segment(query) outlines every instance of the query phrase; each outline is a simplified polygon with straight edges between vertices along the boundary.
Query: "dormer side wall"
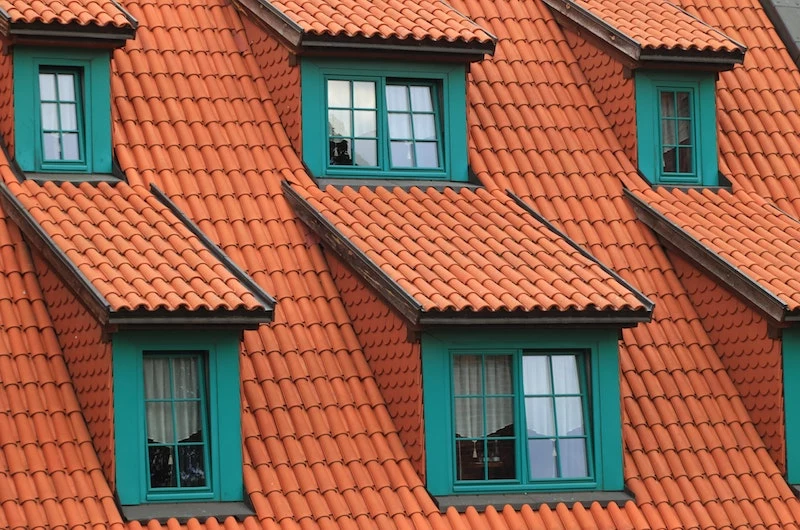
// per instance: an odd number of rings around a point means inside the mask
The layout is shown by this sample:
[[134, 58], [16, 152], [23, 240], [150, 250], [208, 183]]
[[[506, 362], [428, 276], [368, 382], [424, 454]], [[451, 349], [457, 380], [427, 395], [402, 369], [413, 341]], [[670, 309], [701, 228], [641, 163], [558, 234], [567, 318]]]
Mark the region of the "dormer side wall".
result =
[[14, 84], [13, 75], [13, 60], [9, 42], [5, 39], [0, 38], [0, 135], [5, 142], [11, 158], [14, 158], [14, 99], [13, 88]]

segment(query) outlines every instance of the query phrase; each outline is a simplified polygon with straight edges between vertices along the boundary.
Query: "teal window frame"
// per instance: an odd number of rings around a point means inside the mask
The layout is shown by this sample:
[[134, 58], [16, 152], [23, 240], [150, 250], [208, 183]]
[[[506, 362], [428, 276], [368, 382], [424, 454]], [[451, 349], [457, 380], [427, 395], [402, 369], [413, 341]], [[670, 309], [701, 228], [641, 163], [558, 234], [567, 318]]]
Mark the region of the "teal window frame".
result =
[[[711, 72], [688, 73], [684, 72], [657, 72], [636, 70], [635, 81], [638, 165], [642, 174], [655, 184], [714, 186], [719, 185], [716, 115], [715, 74]], [[684, 173], [664, 172], [662, 164], [661, 100], [660, 94], [665, 91], [670, 92], [681, 91], [690, 91], [690, 115], [692, 116], [693, 156], [692, 172]]]
[[[134, 505], [163, 502], [190, 502], [241, 501], [243, 497], [240, 384], [239, 365], [240, 333], [235, 331], [174, 330], [161, 332], [123, 331], [115, 333], [112, 339], [112, 358], [115, 420], [114, 425], [117, 492], [122, 505]], [[208, 436], [208, 486], [201, 488], [149, 488], [143, 362], [146, 355], [160, 355], [196, 354], [201, 351], [205, 359]]]
[[786, 461], [786, 478], [788, 483], [795, 485], [800, 484], [800, 412], [800, 386], [791, 381], [795, 374], [800, 373], [800, 328], [791, 327], [782, 329], [782, 357], [783, 379], [784, 418]]
[[[422, 333], [423, 406], [425, 430], [427, 488], [434, 495], [497, 493], [516, 493], [538, 491], [573, 491], [590, 490], [619, 491], [624, 488], [622, 455], [622, 433], [617, 330], [594, 329], [576, 330], [566, 333], [555, 330], [491, 330], [471, 331], [443, 329]], [[510, 354], [514, 355], [516, 405], [514, 411], [516, 425], [525, 426], [522, 389], [522, 358], [524, 354], [556, 354], [581, 352], [586, 358], [585, 372], [588, 403], [586, 408], [588, 431], [587, 454], [589, 477], [527, 480], [527, 429], [515, 428], [517, 478], [508, 480], [458, 481], [456, 473], [452, 355], [476, 353], [489, 354]]]
[[[62, 50], [17, 45], [14, 50], [15, 138], [15, 157], [22, 171], [48, 173], [90, 173], [107, 174], [112, 172], [111, 115], [110, 86], [110, 53], [105, 50], [84, 50], [78, 49]], [[50, 70], [70, 70], [79, 73], [78, 118], [82, 156], [81, 160], [44, 160], [43, 131], [41, 117], [41, 101], [39, 89], [39, 71]]]
[[[351, 61], [303, 58], [301, 62], [302, 134], [302, 149], [303, 159], [311, 173], [318, 177], [342, 178], [421, 179], [468, 181], [466, 118], [466, 66], [459, 64], [425, 64], [405, 62]], [[328, 80], [375, 81], [378, 101], [378, 137], [379, 167], [340, 166], [329, 165], [327, 82]], [[407, 84], [417, 83], [434, 86], [437, 93], [434, 102], [438, 115], [439, 151], [439, 168], [390, 167], [389, 155], [388, 122], [385, 101], [385, 84]]]

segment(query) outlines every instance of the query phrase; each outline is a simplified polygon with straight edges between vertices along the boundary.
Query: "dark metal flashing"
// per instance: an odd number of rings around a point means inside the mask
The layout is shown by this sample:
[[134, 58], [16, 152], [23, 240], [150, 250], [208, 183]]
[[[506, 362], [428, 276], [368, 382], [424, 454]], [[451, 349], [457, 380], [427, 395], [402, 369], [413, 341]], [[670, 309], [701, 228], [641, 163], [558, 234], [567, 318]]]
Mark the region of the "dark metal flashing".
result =
[[625, 195], [630, 199], [637, 217], [656, 233], [665, 244], [712, 276], [733, 293], [737, 294], [775, 323], [782, 323], [797, 319], [795, 312], [788, 313], [787, 306], [783, 301], [724, 258], [707, 247], [630, 190], [624, 189]]
[[273, 310], [276, 304], [276, 300], [259, 285], [247, 272], [242, 269], [221, 249], [173, 202], [153, 183], [150, 190], [158, 200], [168, 208], [203, 244], [229, 271], [238, 280], [251, 291], [253, 295], [265, 309], [269, 313], [271, 322]]
[[796, 64], [800, 66], [800, 2], [797, 0], [766, 0], [761, 2], [765, 12], [772, 23], [780, 38], [786, 47], [787, 51]]
[[633, 69], [643, 67], [659, 67], [665, 64], [688, 65], [698, 68], [717, 70], [727, 70], [742, 62], [746, 50], [745, 46], [731, 38], [687, 12], [685, 13], [736, 45], [739, 51], [686, 50], [682, 49], [672, 50], [661, 48], [644, 47], [637, 41], [626, 35], [598, 16], [569, 0], [543, 0], [549, 6], [558, 23], [577, 32], [582, 36], [587, 37], [604, 49], [615, 52], [625, 65]]
[[391, 306], [395, 308], [403, 317], [413, 324], [418, 323], [423, 309], [421, 305], [412, 297], [347, 237], [343, 234], [326, 218], [294, 190], [288, 181], [283, 181], [282, 187], [289, 203], [294, 208], [300, 219], [304, 222], [341, 258], [354, 269], [369, 285], [383, 296]]
[[203, 329], [216, 328], [255, 329], [261, 324], [272, 322], [273, 312], [271, 308], [252, 310], [243, 309], [229, 310], [213, 310], [205, 309], [187, 310], [153, 309], [142, 308], [133, 310], [119, 310], [111, 312], [107, 323], [120, 329], [126, 329], [134, 327], [149, 328], [157, 327], [184, 328], [199, 328]]
[[49, 236], [14, 194], [10, 190], [5, 183], [0, 182], [0, 204], [4, 210], [19, 228], [30, 244], [43, 255], [50, 265], [58, 271], [65, 282], [85, 305], [89, 311], [101, 325], [107, 325], [110, 311], [110, 305], [107, 301]]
[[164, 525], [170, 519], [177, 519], [178, 524], [183, 525], [193, 518], [197, 519], [200, 523], [204, 523], [208, 518], [213, 517], [222, 522], [230, 516], [241, 522], [247, 517], [256, 515], [253, 509], [244, 502], [177, 502], [175, 503], [148, 503], [150, 504], [120, 506], [120, 510], [125, 521], [139, 521], [145, 524], [153, 519]]
[[483, 187], [482, 185], [465, 182], [457, 182], [437, 180], [393, 179], [366, 179], [354, 178], [350, 179], [338, 178], [317, 178], [316, 182], [321, 189], [325, 189], [328, 186], [332, 186], [340, 190], [346, 187], [357, 189], [365, 187], [373, 191], [380, 187], [388, 189], [399, 188], [408, 191], [413, 188], [432, 188], [442, 192], [446, 189], [450, 188], [456, 191], [463, 189], [468, 189], [475, 190]]
[[95, 185], [104, 182], [114, 185], [124, 180], [114, 174], [80, 173], [47, 173], [25, 172], [25, 180], [30, 180], [40, 185], [48, 182], [52, 182], [58, 185], [68, 182], [78, 185], [85, 182]]
[[260, 0], [237, 0], [235, 4], [260, 21], [268, 28], [272, 30], [281, 40], [293, 50], [297, 50], [301, 45], [303, 34], [303, 28], [296, 23], [268, 1]]
[[652, 319], [650, 311], [625, 309], [621, 310], [581, 309], [538, 311], [530, 311], [522, 309], [514, 311], [471, 311], [465, 310], [431, 311], [423, 313], [419, 321], [420, 326], [469, 326], [474, 325], [544, 327], [612, 327], [616, 328], [625, 327], [634, 327], [640, 323], [648, 322]]
[[499, 513], [508, 504], [516, 511], [522, 510], [523, 506], [528, 506], [534, 511], [546, 506], [553, 510], [560, 504], [565, 504], [570, 507], [577, 503], [588, 509], [596, 502], [604, 508], [613, 502], [622, 507], [626, 502], [635, 500], [635, 498], [628, 490], [623, 491], [586, 491], [542, 492], [499, 494], [473, 494], [438, 496], [433, 497], [441, 513], [445, 513], [451, 507], [462, 513], [471, 507], [475, 508], [478, 512], [482, 512], [492, 505]]
[[539, 221], [551, 231], [565, 241], [587, 259], [595, 263], [603, 270], [630, 291], [645, 307], [645, 311], [651, 316], [655, 303], [611, 268], [607, 266], [572, 239], [567, 235], [561, 231], [547, 219], [536, 211], [520, 197], [508, 190], [509, 196], [524, 210]]
[[131, 22], [131, 26], [119, 27], [113, 25], [101, 26], [82, 25], [76, 22], [67, 24], [35, 22], [11, 22], [6, 19], [0, 27], [0, 31], [15, 43], [20, 44], [50, 44], [71, 45], [78, 47], [98, 47], [115, 48], [124, 46], [127, 40], [134, 38], [138, 23], [133, 17], [120, 7], [125, 15]]

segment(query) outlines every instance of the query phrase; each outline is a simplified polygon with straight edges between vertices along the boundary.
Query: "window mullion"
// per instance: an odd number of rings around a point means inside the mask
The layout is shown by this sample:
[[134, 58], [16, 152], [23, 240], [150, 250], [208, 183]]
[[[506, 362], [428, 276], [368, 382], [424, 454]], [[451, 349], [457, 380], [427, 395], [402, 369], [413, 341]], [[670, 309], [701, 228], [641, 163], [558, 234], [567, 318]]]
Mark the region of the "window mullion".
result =
[[552, 361], [552, 355], [547, 355], [548, 363], [548, 370], [550, 378], [550, 398], [552, 405], [554, 436], [554, 446], [553, 450], [556, 461], [557, 477], [560, 478], [562, 477], [560, 449], [560, 441], [558, 435], [558, 423], [554, 381]]
[[177, 428], [175, 400], [174, 377], [174, 367], [173, 365], [174, 359], [171, 355], [168, 359], [170, 384], [170, 394], [171, 402], [170, 406], [173, 432], [172, 430], [172, 438], [173, 452], [171, 456], [172, 460], [172, 471], [175, 476], [176, 482], [176, 487], [181, 488], [178, 458]]

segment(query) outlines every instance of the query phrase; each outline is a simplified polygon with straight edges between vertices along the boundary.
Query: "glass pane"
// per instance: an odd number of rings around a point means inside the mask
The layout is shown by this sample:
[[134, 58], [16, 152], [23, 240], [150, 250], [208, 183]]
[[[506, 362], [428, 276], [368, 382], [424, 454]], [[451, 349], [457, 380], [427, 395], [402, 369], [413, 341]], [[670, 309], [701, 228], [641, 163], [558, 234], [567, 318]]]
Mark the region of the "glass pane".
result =
[[410, 115], [408, 114], [389, 113], [388, 118], [390, 138], [395, 139], [411, 139], [411, 126]]
[[358, 166], [368, 166], [372, 167], [377, 166], [377, 142], [374, 140], [355, 140], [355, 164]]
[[57, 113], [58, 105], [54, 103], [41, 103], [41, 114], [42, 130], [49, 131], [58, 130], [58, 115]]
[[512, 479], [516, 478], [515, 460], [515, 440], [495, 440], [489, 439], [487, 442], [487, 454], [486, 463], [488, 474], [488, 479], [492, 480], [505, 479]]
[[484, 480], [484, 464], [483, 457], [485, 440], [461, 440], [457, 439], [455, 443], [457, 480]]
[[328, 107], [342, 107], [347, 108], [351, 106], [350, 89], [350, 81], [334, 80], [328, 80]]
[[391, 141], [391, 163], [393, 167], [413, 167], [412, 148], [412, 142], [395, 141]]
[[360, 137], [377, 137], [376, 119], [376, 115], [375, 111], [354, 111], [354, 135]]
[[174, 442], [173, 426], [170, 402], [146, 402], [146, 409], [147, 437], [149, 443], [170, 443]]
[[456, 437], [465, 438], [477, 438], [485, 436], [483, 425], [483, 400], [480, 398], [455, 398], [455, 427]]
[[488, 436], [501, 437], [514, 436], [514, 429], [513, 398], [486, 398], [485, 402], [486, 412], [486, 429]]
[[548, 357], [541, 355], [527, 355], [523, 357], [523, 384], [525, 394], [543, 395], [551, 393]]
[[387, 85], [386, 88], [387, 110], [392, 111], [408, 111], [409, 107], [407, 95], [407, 87], [400, 85]]
[[74, 82], [74, 74], [58, 74], [58, 99], [61, 101], [75, 101]]
[[165, 399], [170, 397], [169, 362], [166, 358], [161, 359], [150, 357], [145, 357], [143, 363], [144, 371], [145, 399]]
[[675, 124], [674, 120], [661, 120], [662, 134], [662, 138], [661, 143], [664, 145], [676, 145]]
[[555, 443], [554, 439], [529, 439], [527, 442], [528, 449], [529, 471], [531, 479], [537, 479], [556, 478], [557, 474]]
[[690, 92], [676, 92], [677, 104], [677, 116], [682, 117], [690, 117]]
[[482, 371], [481, 356], [473, 355], [458, 355], [453, 358], [453, 367], [454, 387], [455, 395], [480, 395], [483, 393], [482, 386]]
[[353, 161], [351, 157], [350, 140], [340, 139], [342, 140], [334, 139], [329, 140], [330, 162], [331, 165], [353, 165]]
[[559, 397], [555, 399], [556, 405], [556, 416], [559, 436], [579, 436], [584, 434], [582, 397]]
[[198, 377], [198, 358], [175, 358], [173, 361], [173, 371], [175, 395], [176, 398], [199, 398]]
[[485, 369], [486, 395], [509, 394], [513, 394], [512, 371], [512, 357], [508, 355], [487, 355], [485, 358]]
[[47, 100], [52, 101], [56, 100], [56, 78], [55, 74], [45, 73], [41, 73], [39, 76], [39, 82], [40, 96], [41, 100]]
[[661, 115], [664, 117], [675, 117], [675, 111], [674, 92], [661, 92]]
[[688, 148], [680, 147], [679, 150], [679, 172], [684, 173], [692, 173], [693, 171], [692, 148]]
[[436, 132], [434, 116], [431, 114], [424, 114], [420, 115], [414, 115], [414, 138], [418, 140], [436, 140]]
[[678, 133], [679, 143], [682, 145], [692, 145], [691, 124], [691, 120], [680, 120], [678, 123]]
[[174, 464], [175, 460], [173, 447], [156, 446], [148, 448], [148, 453], [150, 472], [150, 488], [157, 488], [177, 487], [176, 477], [174, 473]]
[[193, 445], [189, 446], [178, 446], [180, 481], [182, 487], [204, 487], [206, 484], [206, 478], [203, 445]]
[[78, 128], [77, 123], [77, 114], [76, 105], [71, 103], [67, 103], [60, 106], [61, 129], [67, 131], [77, 131]]
[[561, 477], [566, 478], [588, 477], [588, 471], [585, 440], [581, 438], [575, 439], [561, 439], [558, 441], [559, 451], [559, 458], [561, 466]]
[[62, 160], [80, 160], [79, 138], [77, 133], [65, 133], [62, 138], [63, 144], [63, 151]]
[[668, 173], [675, 173], [677, 170], [676, 152], [676, 148], [672, 147], [663, 149], [663, 164], [662, 171]]
[[375, 87], [375, 82], [353, 82], [354, 94], [354, 107], [363, 108], [376, 108]]
[[328, 114], [329, 118], [329, 132], [330, 136], [351, 136], [351, 111], [343, 110], [329, 110]]
[[44, 159], [49, 160], [61, 160], [60, 135], [57, 133], [44, 133], [43, 143]]
[[187, 401], [183, 402], [175, 402], [175, 423], [177, 431], [176, 438], [178, 442], [203, 442], [203, 437], [202, 424], [200, 412], [200, 405], [199, 401]]
[[415, 147], [416, 149], [416, 159], [417, 163], [416, 167], [427, 168], [439, 166], [438, 151], [438, 145], [434, 142], [418, 142]]
[[551, 436], [555, 434], [554, 420], [553, 415], [553, 403], [551, 398], [525, 398], [525, 406], [527, 433], [527, 437], [534, 437]]
[[411, 106], [412, 110], [416, 112], [432, 112], [433, 110], [431, 91], [431, 87], [423, 86], [410, 86]]
[[572, 355], [554, 355], [552, 358], [553, 381], [555, 394], [580, 394], [579, 375], [576, 356]]

